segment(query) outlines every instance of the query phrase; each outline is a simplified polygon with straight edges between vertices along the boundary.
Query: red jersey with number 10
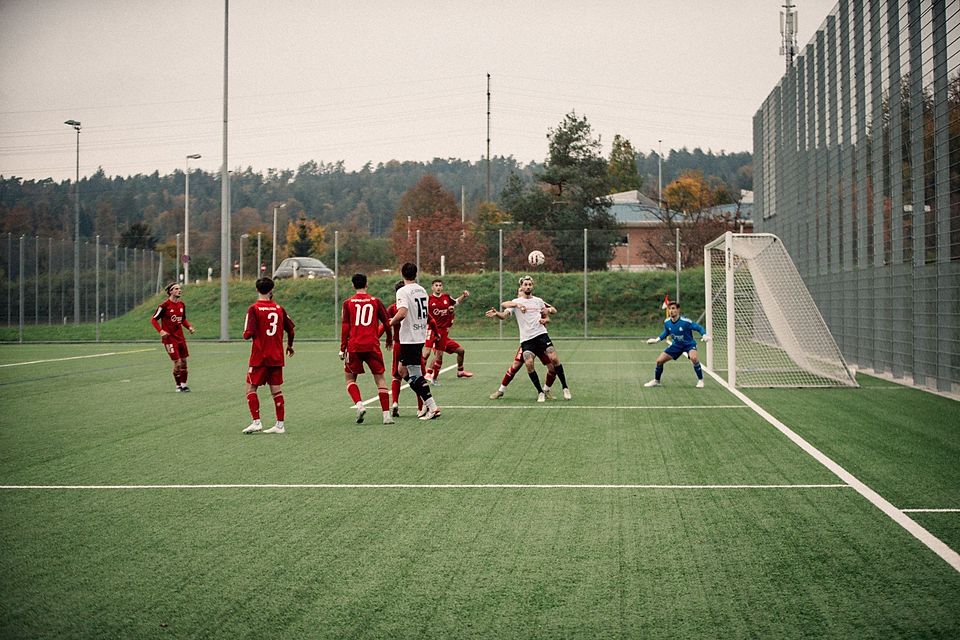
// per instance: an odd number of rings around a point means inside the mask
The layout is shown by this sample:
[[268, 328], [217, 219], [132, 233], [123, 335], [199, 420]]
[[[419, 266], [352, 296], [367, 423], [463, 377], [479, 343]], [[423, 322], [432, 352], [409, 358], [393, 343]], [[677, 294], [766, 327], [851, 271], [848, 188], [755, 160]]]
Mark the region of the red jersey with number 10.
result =
[[366, 293], [358, 293], [343, 302], [342, 318], [341, 345], [340, 350], [355, 353], [379, 351], [380, 347], [379, 338], [381, 324], [386, 325], [389, 319], [385, 308], [380, 300]]
[[273, 366], [283, 366], [285, 351], [283, 336], [285, 330], [288, 337], [288, 345], [293, 343], [295, 325], [284, 309], [278, 304], [270, 300], [262, 300], [255, 303], [249, 307], [246, 315], [243, 334], [244, 339], [253, 339], [249, 363], [250, 367]]

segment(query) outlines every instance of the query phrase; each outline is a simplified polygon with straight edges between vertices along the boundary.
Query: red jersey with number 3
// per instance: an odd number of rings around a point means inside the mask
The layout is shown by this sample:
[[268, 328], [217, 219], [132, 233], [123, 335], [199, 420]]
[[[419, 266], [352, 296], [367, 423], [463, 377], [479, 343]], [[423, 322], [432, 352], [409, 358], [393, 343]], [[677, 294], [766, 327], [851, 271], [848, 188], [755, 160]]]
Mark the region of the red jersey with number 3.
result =
[[288, 341], [292, 342], [295, 325], [282, 306], [272, 301], [264, 300], [255, 303], [249, 307], [246, 315], [243, 334], [244, 339], [253, 339], [249, 363], [249, 367], [276, 366], [284, 366], [285, 347], [283, 336], [285, 330], [288, 335]]
[[385, 308], [380, 300], [366, 293], [358, 293], [344, 301], [342, 312], [341, 351], [357, 353], [379, 351], [380, 347], [379, 337], [381, 324], [386, 325], [389, 319]]

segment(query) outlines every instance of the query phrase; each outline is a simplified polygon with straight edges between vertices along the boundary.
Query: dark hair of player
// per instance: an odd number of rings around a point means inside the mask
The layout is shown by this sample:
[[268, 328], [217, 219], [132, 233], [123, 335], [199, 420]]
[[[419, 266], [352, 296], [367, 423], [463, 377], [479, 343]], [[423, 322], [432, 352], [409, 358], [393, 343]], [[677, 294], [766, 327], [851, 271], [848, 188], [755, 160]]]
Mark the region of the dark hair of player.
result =
[[274, 289], [274, 282], [271, 278], [267, 277], [262, 277], [255, 282], [255, 286], [258, 292], [265, 295]]
[[675, 307], [679, 309], [680, 308], [680, 304], [679, 303], [675, 301], [672, 301], [668, 303], [668, 308], [671, 307]]
[[443, 284], [443, 280], [438, 278], [432, 281], [432, 284], [434, 284], [438, 283]]
[[417, 265], [410, 262], [408, 262], [403, 265], [401, 269], [401, 273], [405, 280], [411, 281], [415, 280], [418, 272]]
[[403, 280], [401, 280], [397, 282], [395, 286], [395, 291], [397, 291], [405, 285]]
[[362, 273], [357, 273], [352, 276], [352, 284], [356, 290], [363, 289], [367, 287], [367, 276]]
[[169, 284], [165, 287], [165, 292], [169, 295], [173, 287], [178, 286], [178, 282], [173, 282]]

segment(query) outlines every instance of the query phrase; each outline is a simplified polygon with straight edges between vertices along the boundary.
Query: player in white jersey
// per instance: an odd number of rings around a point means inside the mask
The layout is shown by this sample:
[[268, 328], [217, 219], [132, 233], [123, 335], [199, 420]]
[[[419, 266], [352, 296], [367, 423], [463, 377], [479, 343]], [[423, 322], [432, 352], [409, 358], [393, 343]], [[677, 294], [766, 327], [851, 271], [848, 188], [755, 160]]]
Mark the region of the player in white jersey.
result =
[[391, 327], [399, 325], [400, 359], [398, 372], [408, 383], [410, 387], [423, 401], [422, 415], [417, 416], [422, 420], [430, 420], [439, 417], [440, 410], [432, 396], [428, 382], [423, 376], [422, 365], [422, 353], [428, 325], [428, 300], [426, 290], [416, 282], [417, 266], [412, 263], [405, 263], [400, 270], [405, 284], [396, 293], [397, 312], [389, 322]]
[[537, 402], [545, 402], [546, 396], [535, 368], [535, 357], [546, 357], [553, 366], [554, 371], [562, 386], [564, 399], [570, 400], [572, 395], [565, 378], [565, 373], [556, 349], [548, 335], [546, 326], [542, 321], [546, 314], [553, 313], [557, 310], [546, 303], [540, 298], [532, 295], [534, 282], [530, 276], [524, 276], [519, 279], [520, 290], [517, 298], [502, 303], [503, 311], [499, 312], [493, 309], [486, 313], [487, 317], [497, 316], [503, 319], [512, 313], [516, 318], [520, 334], [521, 348], [523, 358], [528, 374], [538, 393]]

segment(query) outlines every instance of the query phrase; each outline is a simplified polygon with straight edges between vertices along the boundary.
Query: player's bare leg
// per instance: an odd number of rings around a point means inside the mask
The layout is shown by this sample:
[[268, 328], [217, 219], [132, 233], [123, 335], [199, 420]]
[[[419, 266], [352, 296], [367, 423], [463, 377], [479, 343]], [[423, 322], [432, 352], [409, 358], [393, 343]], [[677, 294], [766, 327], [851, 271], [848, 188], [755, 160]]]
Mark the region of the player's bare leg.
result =
[[462, 346], [456, 350], [455, 353], [457, 357], [457, 378], [468, 378], [473, 377], [473, 373], [465, 370], [464, 367], [465, 350]]

